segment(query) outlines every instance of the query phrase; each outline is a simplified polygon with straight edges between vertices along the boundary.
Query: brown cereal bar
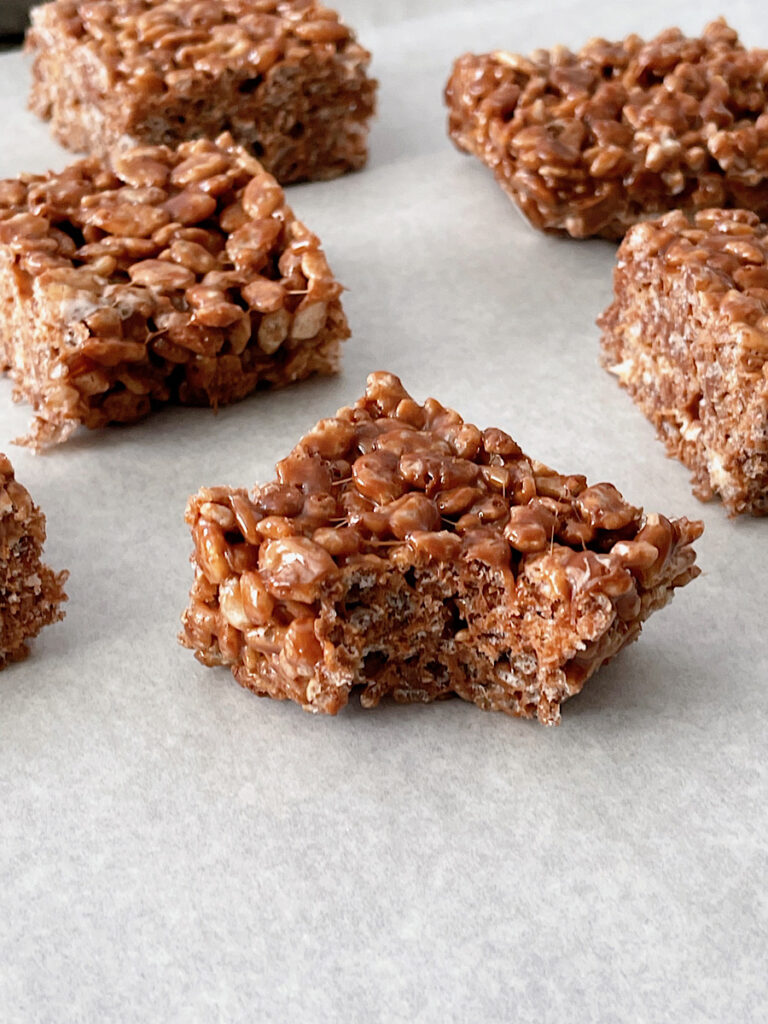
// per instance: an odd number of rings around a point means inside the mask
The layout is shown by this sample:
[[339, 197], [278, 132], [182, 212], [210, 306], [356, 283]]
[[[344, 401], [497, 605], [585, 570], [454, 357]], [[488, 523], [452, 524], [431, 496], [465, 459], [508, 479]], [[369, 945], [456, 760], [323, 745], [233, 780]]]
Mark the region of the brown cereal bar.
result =
[[331, 9], [309, 0], [56, 0], [35, 9], [27, 46], [34, 56], [31, 108], [40, 116], [51, 120], [54, 136], [66, 147], [99, 155], [126, 141], [174, 146], [199, 137], [215, 138], [226, 129], [264, 165], [283, 184], [308, 179], [328, 179], [365, 166], [368, 122], [374, 112], [376, 83], [365, 74], [371, 57]]
[[279, 385], [338, 368], [340, 342], [350, 335], [339, 299], [342, 288], [334, 279], [316, 237], [294, 217], [276, 180], [226, 134], [214, 142], [203, 140], [182, 144], [176, 152], [165, 147], [144, 147], [80, 161], [59, 174], [27, 175], [0, 183], [0, 359], [15, 381], [15, 397], [30, 400], [37, 415], [28, 441], [34, 448], [64, 440], [79, 423], [91, 428], [136, 421], [162, 402], [217, 405], [239, 400], [261, 385]]
[[639, 634], [642, 622], [698, 573], [691, 543], [703, 532], [701, 523], [642, 514], [606, 482], [588, 487], [584, 476], [560, 474], [525, 456], [510, 436], [498, 428], [481, 431], [433, 399], [418, 405], [392, 374], [372, 373], [363, 399], [318, 424], [277, 467], [277, 480], [251, 491], [221, 487], [201, 490], [187, 505], [194, 543], [195, 581], [181, 639], [204, 665], [228, 665], [239, 683], [261, 695], [294, 700], [307, 710], [335, 714], [357, 687], [367, 708], [389, 695], [399, 702], [428, 702], [454, 694], [485, 708], [556, 724], [562, 701], [580, 691], [589, 676]]
[[33, 502], [27, 490], [15, 480], [13, 468], [7, 456], [0, 454], [0, 670], [10, 662], [22, 660], [28, 656], [27, 642], [36, 636], [44, 627], [65, 617], [59, 605], [67, 599], [63, 589], [68, 572], [55, 573], [40, 561], [46, 534], [44, 515]]
[[594, 38], [577, 55], [563, 47], [537, 51], [528, 58], [504, 52], [458, 58], [446, 89], [450, 135], [459, 148], [480, 157], [534, 226], [579, 238], [596, 235], [618, 239], [638, 220], [676, 208], [692, 211], [712, 207], [744, 207], [768, 218], [768, 50], [744, 50], [735, 32], [721, 19], [707, 26], [701, 39], [686, 38], [678, 29], [668, 29], [647, 43], [634, 34], [617, 44]]
[[654, 424], [668, 451], [693, 471], [694, 494], [705, 501], [718, 492], [729, 513], [768, 514], [768, 228], [751, 212], [740, 210], [708, 210], [697, 214], [692, 224], [680, 211], [631, 228], [620, 247], [614, 277], [615, 301], [598, 321], [603, 330], [602, 360]]

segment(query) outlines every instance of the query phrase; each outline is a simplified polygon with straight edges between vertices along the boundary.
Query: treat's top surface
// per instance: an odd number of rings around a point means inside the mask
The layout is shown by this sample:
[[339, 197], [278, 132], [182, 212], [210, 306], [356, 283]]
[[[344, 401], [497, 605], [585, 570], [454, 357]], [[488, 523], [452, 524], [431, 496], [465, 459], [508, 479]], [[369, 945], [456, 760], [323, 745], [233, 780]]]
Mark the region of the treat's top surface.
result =
[[699, 212], [691, 221], [681, 211], [674, 211], [656, 220], [643, 222], [631, 228], [619, 249], [618, 262], [620, 266], [628, 262], [660, 258], [671, 272], [691, 274], [696, 283], [697, 297], [709, 313], [737, 326], [741, 343], [768, 360], [768, 228], [754, 213], [744, 210], [710, 209]]
[[55, 0], [36, 9], [33, 16], [32, 46], [46, 46], [50, 35], [63, 33], [90, 49], [112, 77], [110, 84], [119, 79], [142, 80], [144, 88], [151, 79], [159, 88], [175, 86], [175, 75], [181, 80], [190, 72], [201, 74], [245, 70], [254, 77], [265, 72], [285, 56], [300, 60], [310, 52], [332, 54], [349, 51], [358, 57], [367, 56], [334, 11], [312, 0]]
[[[30, 275], [50, 311], [57, 309], [66, 322], [84, 321], [94, 335], [114, 341], [135, 336], [142, 349], [132, 357], [139, 360], [147, 343], [146, 316], [154, 317], [153, 346], [167, 338], [177, 349], [213, 357], [222, 345], [221, 329], [240, 338], [244, 345], [252, 335], [251, 314], [281, 318], [294, 338], [314, 336], [305, 332], [324, 319], [327, 302], [337, 298], [342, 288], [333, 279], [316, 237], [295, 219], [276, 180], [226, 134], [214, 142], [205, 139], [182, 144], [176, 151], [162, 146], [136, 148], [114, 154], [108, 161], [88, 157], [59, 172], [0, 181], [0, 243], [12, 250], [19, 268]], [[94, 361], [109, 363], [109, 354], [94, 341]], [[130, 331], [134, 312], [145, 318]], [[94, 369], [83, 364], [82, 373]]]
[[647, 42], [633, 34], [617, 44], [594, 38], [576, 54], [563, 47], [535, 51], [529, 58], [499, 51], [483, 57], [460, 58], [448, 89], [449, 97], [470, 107], [479, 127], [493, 125], [493, 143], [504, 145], [527, 169], [555, 168], [551, 177], [571, 179], [585, 167], [591, 177], [640, 191], [661, 186], [673, 196], [682, 194], [690, 177], [701, 177], [702, 200], [697, 206], [719, 205], [716, 184], [705, 185], [714, 170], [745, 186], [759, 185], [768, 175], [768, 50], [745, 50], [732, 29], [721, 19], [707, 26], [701, 38], [686, 38], [679, 29], [669, 29]]
[[684, 530], [688, 540], [699, 534], [699, 524], [672, 523], [660, 516], [643, 517], [642, 510], [629, 504], [610, 483], [588, 486], [584, 476], [559, 474], [526, 457], [509, 435], [498, 429], [480, 430], [432, 398], [420, 405], [409, 396], [396, 376], [381, 372], [370, 375], [364, 398], [319, 423], [277, 467], [277, 479], [250, 494], [218, 487], [201, 492], [189, 505], [188, 519], [198, 533], [198, 549], [205, 573], [212, 581], [223, 582], [231, 571], [227, 559], [235, 534], [258, 548], [258, 569], [273, 597], [311, 601], [312, 587], [350, 559], [403, 566], [433, 560], [452, 563], [461, 559], [478, 560], [506, 572], [547, 553], [552, 586], [597, 586], [616, 597], [632, 589], [632, 575], [658, 569]]

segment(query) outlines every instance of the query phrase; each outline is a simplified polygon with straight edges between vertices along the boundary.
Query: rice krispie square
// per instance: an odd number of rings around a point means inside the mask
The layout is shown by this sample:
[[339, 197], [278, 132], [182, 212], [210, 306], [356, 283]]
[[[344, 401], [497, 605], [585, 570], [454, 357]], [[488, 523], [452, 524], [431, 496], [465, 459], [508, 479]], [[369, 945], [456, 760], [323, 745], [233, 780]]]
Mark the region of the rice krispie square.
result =
[[54, 0], [35, 9], [27, 46], [34, 56], [31, 107], [40, 116], [50, 120], [56, 140], [72, 149], [103, 156], [117, 144], [176, 144], [201, 137], [215, 138], [227, 130], [282, 183], [326, 179], [363, 167], [367, 158], [368, 123], [375, 110], [376, 82], [367, 75], [370, 56], [333, 11], [312, 0]]
[[562, 701], [579, 692], [593, 673], [639, 635], [643, 621], [698, 574], [692, 542], [702, 533], [702, 523], [643, 513], [608, 483], [588, 485], [584, 476], [560, 474], [527, 457], [503, 429], [481, 430], [432, 398], [417, 404], [392, 374], [372, 373], [364, 398], [317, 424], [277, 466], [277, 479], [250, 491], [227, 487], [205, 488], [189, 500], [186, 517], [193, 533], [195, 577], [181, 640], [204, 665], [227, 665], [240, 684], [263, 696], [293, 700], [309, 711], [335, 714], [357, 689], [366, 708], [389, 696], [400, 702], [430, 702], [454, 694], [482, 708], [556, 724]]
[[350, 335], [340, 301], [341, 287], [332, 275], [317, 238], [292, 214], [279, 183], [226, 134], [217, 139], [183, 143], [179, 148], [143, 147], [79, 161], [60, 173], [28, 175], [0, 182], [0, 364], [14, 379], [15, 395], [32, 403], [36, 417], [28, 442], [36, 448], [63, 440], [80, 424], [92, 428], [138, 420], [160, 404], [171, 402], [215, 406], [241, 399], [260, 386], [284, 384], [337, 369], [341, 341]]

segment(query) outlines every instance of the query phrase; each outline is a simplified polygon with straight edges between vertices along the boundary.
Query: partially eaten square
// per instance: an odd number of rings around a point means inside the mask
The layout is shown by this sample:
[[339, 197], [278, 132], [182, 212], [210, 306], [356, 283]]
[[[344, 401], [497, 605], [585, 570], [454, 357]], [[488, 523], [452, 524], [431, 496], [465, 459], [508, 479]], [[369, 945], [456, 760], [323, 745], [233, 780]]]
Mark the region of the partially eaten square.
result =
[[316, 236], [294, 217], [276, 180], [226, 134], [217, 139], [183, 143], [176, 151], [164, 146], [142, 147], [78, 161], [60, 173], [24, 176], [0, 182], [0, 367], [12, 374], [16, 398], [29, 400], [37, 416], [26, 442], [37, 448], [65, 440], [80, 423], [89, 428], [136, 421], [165, 402], [218, 406], [241, 399], [259, 387], [284, 385], [316, 373], [329, 375], [338, 368], [341, 342], [350, 335], [340, 301], [341, 285], [334, 279]]
[[388, 695], [400, 702], [428, 702], [455, 694], [485, 709], [557, 723], [562, 701], [580, 691], [588, 677], [639, 634], [643, 621], [698, 574], [692, 542], [702, 533], [702, 523], [643, 514], [607, 482], [589, 486], [583, 476], [559, 474], [526, 456], [504, 430], [476, 428], [432, 398], [418, 405], [392, 374], [372, 373], [363, 399], [318, 424], [277, 467], [277, 479], [252, 491], [222, 487], [205, 489], [189, 500], [187, 519], [193, 534], [195, 578], [180, 640], [205, 665], [228, 665], [239, 683], [260, 695], [293, 700], [309, 711], [335, 714], [358, 688], [363, 706], [372, 708]]
[[0, 670], [12, 662], [23, 660], [29, 654], [28, 643], [46, 626], [65, 617], [60, 605], [67, 599], [63, 587], [68, 575], [67, 571], [56, 573], [40, 561], [46, 532], [44, 515], [34, 503], [25, 487], [16, 480], [11, 463], [5, 455], [0, 454]]
[[615, 300], [601, 317], [603, 362], [655, 426], [670, 455], [679, 458], [693, 473], [694, 493], [704, 501], [718, 494], [730, 514], [768, 515], [768, 230], [751, 211], [714, 209], [701, 212], [691, 222], [679, 211], [631, 228], [619, 249], [614, 277]]

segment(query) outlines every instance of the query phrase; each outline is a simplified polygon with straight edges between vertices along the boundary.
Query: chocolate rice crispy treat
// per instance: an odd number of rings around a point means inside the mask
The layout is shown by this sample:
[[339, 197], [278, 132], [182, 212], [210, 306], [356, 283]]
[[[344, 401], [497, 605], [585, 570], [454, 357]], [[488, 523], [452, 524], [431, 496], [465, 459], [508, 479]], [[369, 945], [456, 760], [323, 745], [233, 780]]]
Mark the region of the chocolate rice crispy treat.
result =
[[617, 240], [638, 220], [676, 208], [693, 211], [711, 207], [744, 207], [768, 218], [768, 50], [744, 50], [735, 32], [721, 19], [707, 26], [701, 39], [688, 39], [677, 29], [668, 29], [647, 43], [634, 34], [617, 44], [594, 38], [577, 55], [563, 47], [537, 51], [528, 58], [501, 51], [481, 56], [467, 54], [456, 61], [446, 90], [450, 135], [459, 148], [477, 156], [493, 170], [499, 182], [535, 227], [580, 238], [597, 235]]
[[593, 672], [639, 634], [642, 622], [698, 573], [691, 543], [703, 532], [701, 523], [642, 514], [606, 482], [588, 487], [583, 476], [562, 475], [527, 457], [503, 430], [476, 428], [432, 398], [418, 405], [392, 374], [372, 373], [363, 399], [318, 424], [277, 467], [277, 480], [251, 491], [222, 487], [203, 489], [189, 501], [186, 517], [194, 539], [195, 578], [181, 640], [204, 665], [228, 665], [239, 683], [260, 695], [293, 700], [309, 711], [336, 714], [357, 686], [364, 707], [374, 707], [388, 694], [400, 702], [428, 702], [454, 694], [485, 708], [556, 724], [562, 701], [579, 691]]
[[51, 120], [53, 134], [65, 147], [100, 155], [127, 141], [175, 146], [184, 141], [229, 132], [282, 183], [328, 179], [365, 166], [368, 122], [374, 112], [376, 83], [365, 74], [371, 57], [331, 9], [309, 0], [56, 0], [35, 9], [27, 46], [34, 56], [31, 107], [39, 116]]
[[55, 573], [40, 561], [46, 534], [44, 515], [33, 502], [27, 490], [15, 480], [13, 468], [7, 457], [0, 453], [0, 670], [10, 662], [22, 660], [28, 656], [27, 642], [38, 634], [43, 627], [64, 617], [59, 605], [67, 599], [63, 589], [68, 572]]
[[718, 493], [729, 513], [768, 514], [768, 228], [751, 212], [740, 210], [708, 210], [697, 214], [692, 224], [680, 211], [631, 228], [620, 247], [614, 277], [615, 301], [598, 321], [603, 330], [602, 360], [656, 427], [669, 452], [693, 471], [694, 494], [705, 501]]
[[31, 401], [37, 417], [26, 442], [37, 448], [63, 440], [80, 424], [92, 428], [135, 421], [163, 402], [219, 406], [242, 398], [260, 386], [286, 384], [314, 373], [329, 374], [337, 369], [341, 341], [350, 335], [339, 299], [342, 288], [333, 278], [317, 238], [293, 216], [275, 179], [225, 133], [215, 142], [204, 140], [182, 144], [176, 152], [165, 147], [141, 147], [102, 158], [88, 158], [57, 174], [27, 175], [0, 183], [0, 361], [13, 377], [16, 397]]

